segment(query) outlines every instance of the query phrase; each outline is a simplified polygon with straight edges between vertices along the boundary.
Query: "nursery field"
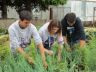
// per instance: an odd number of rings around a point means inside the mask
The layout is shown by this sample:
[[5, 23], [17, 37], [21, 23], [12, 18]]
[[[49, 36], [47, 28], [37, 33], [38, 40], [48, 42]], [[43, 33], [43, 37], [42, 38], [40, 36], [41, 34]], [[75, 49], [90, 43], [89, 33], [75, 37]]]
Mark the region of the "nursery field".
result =
[[13, 57], [10, 52], [9, 42], [9, 38], [7, 33], [6, 30], [2, 30], [0, 34], [0, 72], [96, 72], [96, 29], [94, 28], [85, 28], [86, 33], [87, 37], [87, 41], [86, 45], [82, 48], [79, 48], [79, 45], [76, 45], [74, 46], [75, 50], [71, 52], [66, 51], [66, 49], [64, 46], [62, 52], [62, 57], [61, 62], [58, 62], [57, 59], [57, 49], [58, 45], [56, 43], [53, 47], [52, 50], [54, 51], [54, 55], [52, 56], [46, 55], [46, 60], [48, 64], [48, 68], [45, 68], [43, 65], [41, 57], [39, 53], [38, 53], [36, 48], [34, 44], [34, 40], [32, 40], [32, 44], [25, 49], [26, 53], [27, 51], [28, 53], [33, 59], [35, 63], [34, 64], [34, 65], [29, 64], [23, 57], [23, 56], [18, 54], [16, 57]]

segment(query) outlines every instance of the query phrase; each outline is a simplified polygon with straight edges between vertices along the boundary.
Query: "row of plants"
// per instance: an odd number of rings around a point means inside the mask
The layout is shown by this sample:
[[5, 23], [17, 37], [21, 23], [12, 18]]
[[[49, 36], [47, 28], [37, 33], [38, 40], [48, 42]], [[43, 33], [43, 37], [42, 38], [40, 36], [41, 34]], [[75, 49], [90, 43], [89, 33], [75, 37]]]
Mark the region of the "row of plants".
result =
[[8, 30], [3, 28], [0, 28], [0, 35], [3, 35], [8, 34]]
[[42, 60], [40, 54], [36, 52], [38, 50], [36, 50], [34, 45], [29, 46], [31, 47], [26, 48], [27, 53], [29, 51], [30, 51], [29, 53], [32, 57], [34, 59], [35, 63], [34, 65], [30, 65], [22, 56], [18, 54], [15, 58], [10, 54], [10, 50], [6, 45], [5, 48], [2, 44], [0, 47], [0, 72], [96, 72], [96, 47], [95, 42], [96, 44], [96, 38], [94, 37], [92, 37], [92, 41], [91, 39], [88, 44], [83, 48], [79, 48], [77, 44], [75, 47], [76, 48], [73, 52], [69, 52], [65, 50], [67, 49], [63, 48], [62, 53], [62, 58], [61, 62], [58, 62], [57, 59], [57, 45], [56, 45], [53, 47], [54, 55], [52, 56], [47, 55], [47, 59], [46, 59], [48, 64], [48, 68], [46, 70], [44, 67], [42, 63]]
[[[74, 46], [75, 50], [71, 52], [66, 51], [66, 50], [65, 46], [62, 51], [62, 57], [61, 62], [58, 62], [57, 59], [57, 52], [58, 46], [56, 43], [52, 49], [54, 51], [54, 55], [52, 56], [50, 56], [46, 54], [46, 58], [47, 56], [46, 60], [48, 64], [48, 68], [47, 69], [43, 66], [42, 59], [35, 46], [33, 42], [35, 41], [31, 40], [33, 41], [31, 45], [27, 48], [25, 50], [33, 59], [35, 63], [34, 64], [34, 65], [29, 64], [23, 57], [22, 55], [17, 54], [17, 56], [15, 57], [11, 54], [9, 46], [9, 44], [8, 40], [5, 40], [5, 42], [2, 42], [4, 43], [0, 45], [0, 72], [96, 72], [96, 36], [92, 33], [93, 34], [89, 35], [90, 39], [88, 42], [84, 47], [85, 48], [79, 48], [79, 45], [76, 45]], [[6, 34], [5, 37], [4, 36], [0, 36], [1, 39], [6, 38]]]

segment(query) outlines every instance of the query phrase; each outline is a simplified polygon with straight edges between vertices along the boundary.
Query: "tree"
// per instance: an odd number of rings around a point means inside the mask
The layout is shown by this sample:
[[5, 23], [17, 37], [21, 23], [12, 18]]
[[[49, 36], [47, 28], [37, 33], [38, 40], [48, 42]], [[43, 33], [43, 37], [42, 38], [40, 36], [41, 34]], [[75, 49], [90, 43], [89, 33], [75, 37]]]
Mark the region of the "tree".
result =
[[15, 7], [16, 11], [18, 12], [22, 10], [23, 9], [29, 10], [30, 11], [35, 8], [37, 7], [41, 10], [45, 10], [48, 9], [49, 5], [55, 5], [55, 6], [59, 5], [63, 5], [68, 1], [66, 0], [2, 0], [2, 16], [3, 18], [7, 18], [7, 6], [14, 7]]
[[5, 18], [3, 19], [7, 18], [7, 9], [6, 0], [1, 0], [0, 3], [0, 5], [2, 13], [1, 16], [2, 14], [2, 18]]

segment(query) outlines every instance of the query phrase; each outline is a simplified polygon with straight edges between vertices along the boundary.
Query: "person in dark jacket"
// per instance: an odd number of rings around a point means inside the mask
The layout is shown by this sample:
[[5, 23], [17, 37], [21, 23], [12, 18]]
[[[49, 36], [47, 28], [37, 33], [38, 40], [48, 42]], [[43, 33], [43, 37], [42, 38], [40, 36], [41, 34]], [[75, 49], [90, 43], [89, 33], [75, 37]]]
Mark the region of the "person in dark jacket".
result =
[[84, 28], [81, 21], [79, 17], [76, 17], [75, 13], [70, 13], [66, 14], [66, 15], [62, 20], [61, 22], [62, 26], [62, 34], [64, 39], [65, 45], [66, 43], [67, 48], [70, 48], [67, 50], [71, 50], [71, 47], [75, 45], [73, 44], [75, 44], [79, 43], [81, 48], [82, 47], [84, 46], [86, 37], [85, 36]]

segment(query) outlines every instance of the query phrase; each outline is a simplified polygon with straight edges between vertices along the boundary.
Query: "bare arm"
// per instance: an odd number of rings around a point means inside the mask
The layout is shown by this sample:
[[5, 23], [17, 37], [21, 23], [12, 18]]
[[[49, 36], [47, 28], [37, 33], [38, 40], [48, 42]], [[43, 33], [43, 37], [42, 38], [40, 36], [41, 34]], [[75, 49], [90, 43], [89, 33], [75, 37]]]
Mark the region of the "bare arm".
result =
[[64, 42], [66, 49], [66, 50], [70, 52], [71, 50], [70, 46], [68, 45], [67, 38], [66, 36], [63, 36]]
[[67, 42], [67, 40], [66, 36], [63, 36], [64, 42], [65, 44], [69, 44]]
[[80, 40], [80, 48], [82, 48], [85, 44], [85, 40]]
[[59, 35], [58, 33], [58, 60], [60, 63], [61, 59], [61, 55], [63, 47], [64, 42], [63, 37], [61, 32]]
[[24, 57], [30, 64], [34, 64], [34, 62], [32, 58], [33, 57], [31, 57], [25, 52], [24, 52], [23, 48], [17, 48], [16, 51], [19, 52], [23, 57], [24, 55]]
[[60, 45], [59, 43], [58, 50], [58, 59], [59, 63], [61, 60], [61, 56], [63, 45]]
[[35, 41], [35, 44], [38, 46], [36, 47], [40, 49], [40, 53], [43, 61], [43, 64], [46, 68], [48, 66], [46, 61], [45, 52], [46, 51], [42, 43], [41, 37], [40, 36], [36, 28], [37, 27], [32, 28], [35, 30], [32, 30], [32, 35]]
[[46, 59], [45, 58], [45, 50], [42, 43], [38, 44], [37, 46], [40, 50], [41, 55], [43, 60], [43, 63]]

